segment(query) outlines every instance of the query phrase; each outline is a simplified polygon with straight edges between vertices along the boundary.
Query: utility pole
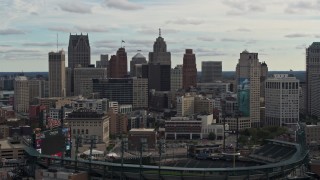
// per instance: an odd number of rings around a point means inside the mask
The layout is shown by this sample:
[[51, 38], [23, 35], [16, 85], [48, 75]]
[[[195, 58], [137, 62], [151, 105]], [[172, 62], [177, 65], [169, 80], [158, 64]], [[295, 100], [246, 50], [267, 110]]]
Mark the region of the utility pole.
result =
[[126, 138], [122, 138], [121, 145], [121, 169], [120, 180], [124, 179], [123, 178], [123, 171], [124, 157], [124, 150], [128, 148], [125, 148], [127, 144], [127, 139]]
[[140, 147], [140, 172], [139, 170], [140, 177], [139, 175], [140, 179], [141, 180], [142, 180], [142, 160], [143, 146], [143, 142], [141, 142]]
[[89, 165], [89, 172], [91, 172], [92, 168], [92, 162], [91, 164], [92, 158], [92, 153], [93, 145], [95, 142], [96, 138], [93, 136], [91, 136], [90, 143], [90, 149], [89, 162], [90, 162]]
[[161, 159], [162, 151], [162, 147], [163, 143], [162, 145], [162, 140], [159, 140], [158, 145], [159, 149], [158, 147], [159, 151], [159, 165], [158, 174], [159, 178], [157, 179], [161, 179]]
[[81, 146], [80, 142], [81, 144], [81, 138], [78, 134], [75, 138], [77, 139], [75, 139], [76, 143], [75, 158], [75, 173], [79, 172], [78, 171], [77, 169], [78, 161], [78, 156], [77, 153], [78, 155], [78, 150], [79, 146]]

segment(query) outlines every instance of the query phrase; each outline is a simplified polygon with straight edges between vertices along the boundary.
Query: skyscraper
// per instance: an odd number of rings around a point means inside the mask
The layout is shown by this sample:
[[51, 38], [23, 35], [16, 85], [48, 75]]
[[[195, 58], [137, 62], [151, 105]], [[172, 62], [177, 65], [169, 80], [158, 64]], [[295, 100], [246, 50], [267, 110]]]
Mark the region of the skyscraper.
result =
[[122, 47], [120, 48], [119, 48], [116, 55], [112, 55], [110, 61], [109, 60], [108, 73], [108, 77], [111, 78], [122, 78], [127, 77], [128, 73], [127, 72], [127, 54], [125, 50], [126, 49]]
[[109, 58], [108, 60], [108, 54], [101, 54], [100, 57], [100, 61], [96, 61], [96, 68], [107, 68], [109, 61], [108, 63]]
[[260, 85], [260, 97], [266, 98], [265, 97], [265, 82], [268, 77], [268, 67], [266, 63], [264, 62], [262, 62], [261, 66], [261, 70]]
[[202, 61], [202, 65], [201, 82], [204, 83], [210, 83], [222, 80], [222, 61]]
[[27, 77], [23, 76], [17, 76], [14, 81], [14, 108], [15, 112], [22, 113], [27, 113], [29, 109], [29, 83]]
[[196, 87], [197, 83], [197, 76], [196, 59], [195, 54], [193, 54], [193, 50], [191, 49], [186, 49], [183, 59], [183, 88], [186, 89], [192, 86], [192, 87]]
[[239, 110], [242, 116], [250, 117], [251, 125], [253, 127], [260, 127], [260, 82], [261, 64], [258, 58], [258, 53], [250, 53], [246, 50], [240, 53], [240, 58], [236, 68], [236, 79], [238, 98], [238, 102]]
[[89, 67], [85, 68], [75, 68], [74, 71], [74, 95], [76, 96], [81, 95], [85, 97], [89, 97], [92, 95], [93, 91], [93, 86], [92, 79], [103, 79], [107, 78], [107, 68], [98, 68]]
[[275, 74], [274, 77], [266, 79], [265, 100], [265, 121], [264, 125], [273, 126], [281, 126], [291, 124], [296, 124], [299, 120], [299, 80], [294, 77], [287, 74]]
[[141, 64], [146, 64], [147, 62], [145, 57], [139, 52], [133, 57], [132, 56], [132, 60], [130, 62], [130, 76], [133, 77], [138, 77], [136, 73], [136, 65]]
[[159, 36], [154, 43], [153, 48], [153, 52], [149, 52], [149, 64], [157, 64], [170, 65], [171, 68], [171, 53], [169, 52], [167, 52], [167, 46], [165, 40], [164, 42], [164, 38], [161, 37], [161, 31], [159, 28]]
[[170, 87], [172, 92], [174, 92], [182, 88], [183, 71], [182, 68], [184, 66], [180, 65], [177, 65], [175, 68], [171, 69], [171, 78], [170, 76], [171, 80], [170, 79], [171, 83], [171, 87]]
[[67, 96], [72, 96], [74, 91], [74, 82], [73, 69], [77, 67], [87, 67], [89, 66], [91, 61], [90, 58], [91, 54], [90, 51], [90, 47], [88, 34], [86, 35], [82, 35], [82, 33], [79, 35], [71, 35], [70, 33], [69, 41], [68, 52], [68, 56], [67, 83], [67, 88], [66, 92]]
[[52, 97], [65, 97], [66, 93], [66, 80], [65, 71], [66, 73], [65, 66], [65, 52], [62, 50], [58, 52], [50, 52], [49, 55], [49, 96]]
[[142, 66], [142, 78], [148, 78], [148, 86], [150, 90], [153, 89], [157, 91], [170, 91], [170, 83], [171, 69], [170, 65], [154, 64], [145, 64], [143, 65]]
[[79, 35], [71, 35], [71, 33], [69, 38], [68, 55], [68, 67], [73, 69], [73, 68], [81, 66], [82, 67], [88, 67], [90, 64], [90, 48], [89, 39], [88, 35], [82, 35], [82, 33]]
[[307, 97], [307, 113], [310, 115], [314, 115], [320, 117], [320, 102], [319, 104], [320, 90], [315, 87], [319, 87], [320, 81], [319, 76], [320, 78], [320, 42], [313, 42], [306, 50], [306, 73], [307, 93], [306, 91]]

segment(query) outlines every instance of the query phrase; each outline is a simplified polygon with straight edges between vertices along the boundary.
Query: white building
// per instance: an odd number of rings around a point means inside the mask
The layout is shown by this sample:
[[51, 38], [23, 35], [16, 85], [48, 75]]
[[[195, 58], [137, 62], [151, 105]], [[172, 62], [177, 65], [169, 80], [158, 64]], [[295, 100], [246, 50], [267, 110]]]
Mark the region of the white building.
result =
[[119, 109], [118, 112], [122, 114], [128, 114], [132, 112], [132, 105], [130, 104], [121, 104], [123, 105], [119, 105]]
[[18, 76], [15, 78], [14, 85], [14, 108], [15, 112], [22, 113], [27, 113], [29, 109], [29, 83], [27, 77], [23, 76]]
[[296, 124], [299, 120], [299, 80], [294, 77], [290, 76], [287, 74], [277, 74], [273, 77], [266, 80], [265, 99], [265, 125], [274, 126], [282, 126], [286, 124]]
[[186, 94], [186, 95], [178, 97], [177, 98], [177, 116], [180, 117], [189, 116], [194, 114], [194, 106], [195, 100], [194, 96], [189, 95], [191, 94]]

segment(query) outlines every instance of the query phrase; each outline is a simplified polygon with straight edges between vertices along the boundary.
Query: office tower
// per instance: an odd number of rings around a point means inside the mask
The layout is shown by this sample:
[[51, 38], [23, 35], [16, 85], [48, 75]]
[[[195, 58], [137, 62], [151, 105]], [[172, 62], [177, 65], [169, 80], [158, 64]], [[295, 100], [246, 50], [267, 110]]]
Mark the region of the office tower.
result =
[[315, 89], [320, 80], [320, 79], [317, 79], [317, 75], [319, 78], [320, 74], [320, 42], [313, 42], [306, 50], [306, 70], [307, 96], [307, 113], [310, 115], [314, 115], [320, 117], [320, 107], [318, 103], [319, 101], [320, 93], [319, 89]]
[[[146, 83], [147, 79], [133, 78], [116, 78], [114, 79], [93, 79], [93, 92], [98, 93], [99, 93], [101, 99], [102, 98], [106, 98], [112, 101], [116, 101], [120, 104], [131, 104], [131, 105], [135, 104], [135, 108], [140, 108], [141, 106], [145, 106], [145, 100], [144, 98], [148, 99], [148, 93]], [[138, 93], [137, 94], [138, 91], [142, 91]], [[141, 99], [141, 103], [140, 105], [140, 101]]]
[[119, 48], [116, 55], [112, 55], [110, 61], [109, 60], [108, 73], [108, 77], [111, 78], [123, 78], [127, 77], [128, 73], [127, 72], [127, 52], [126, 54], [125, 48], [121, 47], [122, 48]]
[[300, 82], [300, 86], [299, 91], [300, 95], [299, 96], [299, 113], [304, 114], [306, 114], [307, 100], [306, 92], [307, 90], [306, 82]]
[[171, 53], [169, 52], [167, 52], [167, 47], [166, 42], [165, 42], [163, 37], [161, 37], [161, 31], [159, 28], [159, 36], [154, 43], [153, 48], [153, 52], [149, 52], [149, 64], [155, 64], [170, 65], [171, 67]]
[[261, 69], [260, 84], [260, 97], [266, 98], [265, 97], [265, 81], [268, 77], [268, 67], [266, 63], [264, 62], [262, 62], [261, 65]]
[[171, 75], [170, 79], [171, 77], [170, 83], [171, 81], [171, 90], [172, 92], [176, 92], [177, 90], [182, 89], [183, 79], [182, 81], [183, 77], [183, 72], [182, 67], [184, 66], [180, 65], [177, 65], [175, 68], [171, 69]]
[[65, 78], [66, 95], [67, 97], [72, 96], [73, 96], [73, 91], [70, 90], [73, 88], [73, 69], [71, 68], [66, 67], [65, 70], [65, 76], [66, 80]]
[[153, 89], [157, 91], [170, 91], [170, 82], [171, 70], [170, 65], [154, 64], [143, 64], [142, 67], [142, 78], [148, 78], [148, 86], [150, 90]]
[[29, 102], [31, 102], [37, 97], [41, 98], [45, 97], [45, 80], [39, 79], [32, 79], [30, 80], [29, 81]]
[[65, 79], [66, 81], [65, 72], [65, 52], [62, 50], [58, 52], [50, 52], [49, 55], [49, 96], [52, 97], [65, 97], [66, 93], [66, 84]]
[[108, 54], [101, 54], [100, 57], [100, 61], [96, 61], [96, 68], [107, 68], [108, 66], [108, 62], [109, 64], [108, 59]]
[[142, 64], [146, 64], [147, 62], [145, 57], [139, 52], [133, 57], [132, 56], [132, 60], [130, 62], [130, 76], [133, 77], [140, 77], [138, 76], [137, 75], [136, 70], [136, 66]]
[[72, 96], [74, 91], [74, 84], [73, 79], [74, 81], [73, 73], [73, 69], [76, 67], [87, 67], [89, 66], [91, 61], [90, 58], [91, 54], [90, 51], [90, 47], [88, 34], [86, 35], [82, 35], [82, 33], [79, 35], [71, 35], [71, 33], [69, 38], [68, 55], [68, 68], [70, 68], [70, 70], [68, 70], [68, 76], [70, 77], [67, 77], [69, 81], [67, 81], [67, 96]]
[[79, 35], [71, 35], [71, 33], [69, 38], [68, 55], [68, 67], [74, 69], [72, 68], [79, 67], [88, 67], [90, 64], [90, 48], [89, 39], [88, 35], [82, 35], [82, 33]]
[[236, 79], [238, 98], [238, 102], [239, 110], [242, 116], [246, 117], [250, 117], [251, 125], [253, 127], [260, 127], [260, 84], [261, 64], [258, 58], [258, 53], [250, 53], [246, 50], [240, 53], [240, 58], [236, 68]]
[[107, 69], [105, 68], [92, 68], [89, 67], [85, 68], [75, 68], [74, 71], [74, 95], [76, 96], [81, 95], [85, 97], [91, 97], [93, 92], [93, 88], [92, 79], [103, 79], [107, 78]]
[[29, 108], [29, 83], [27, 77], [23, 76], [18, 76], [15, 78], [14, 85], [14, 108], [15, 112], [20, 113], [27, 113]]
[[186, 49], [183, 59], [183, 88], [186, 89], [190, 88], [191, 87], [196, 87], [197, 83], [197, 76], [196, 59], [195, 54], [193, 54], [193, 50], [191, 49]]
[[179, 97], [177, 97], [177, 115], [175, 116], [179, 117], [190, 116], [194, 114], [195, 98], [196, 97], [189, 95], [191, 94], [186, 94], [186, 95]]
[[217, 81], [221, 81], [222, 79], [222, 61], [202, 61], [202, 65], [201, 82], [204, 83], [212, 83]]
[[135, 109], [144, 108], [148, 108], [148, 79], [144, 78], [134, 78], [133, 81], [133, 102], [132, 107]]
[[282, 126], [286, 125], [295, 124], [299, 121], [299, 80], [291, 75], [285, 74], [275, 74], [274, 77], [266, 79], [265, 100], [265, 121], [264, 125], [271, 126]]

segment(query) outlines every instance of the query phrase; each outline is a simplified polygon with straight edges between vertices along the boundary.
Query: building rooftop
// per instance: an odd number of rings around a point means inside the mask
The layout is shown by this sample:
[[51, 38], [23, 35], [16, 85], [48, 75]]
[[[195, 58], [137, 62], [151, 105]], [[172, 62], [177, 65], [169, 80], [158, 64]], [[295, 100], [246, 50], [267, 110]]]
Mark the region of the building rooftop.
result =
[[152, 128], [134, 128], [129, 131], [131, 132], [153, 132], [156, 130]]
[[24, 145], [20, 143], [16, 144], [12, 144], [7, 140], [9, 139], [1, 139], [0, 142], [1, 147], [2, 151], [4, 149], [13, 149], [20, 148], [24, 148]]

